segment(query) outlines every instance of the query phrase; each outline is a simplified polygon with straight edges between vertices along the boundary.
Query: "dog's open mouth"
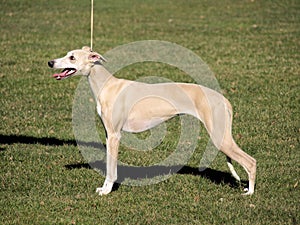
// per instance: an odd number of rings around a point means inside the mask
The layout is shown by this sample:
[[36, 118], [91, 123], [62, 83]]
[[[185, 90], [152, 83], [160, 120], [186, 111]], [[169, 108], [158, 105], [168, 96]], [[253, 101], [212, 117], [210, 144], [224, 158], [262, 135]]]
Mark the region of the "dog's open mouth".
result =
[[53, 77], [58, 80], [61, 80], [69, 77], [75, 73], [76, 73], [77, 70], [74, 68], [64, 68], [62, 72], [57, 74], [53, 74]]

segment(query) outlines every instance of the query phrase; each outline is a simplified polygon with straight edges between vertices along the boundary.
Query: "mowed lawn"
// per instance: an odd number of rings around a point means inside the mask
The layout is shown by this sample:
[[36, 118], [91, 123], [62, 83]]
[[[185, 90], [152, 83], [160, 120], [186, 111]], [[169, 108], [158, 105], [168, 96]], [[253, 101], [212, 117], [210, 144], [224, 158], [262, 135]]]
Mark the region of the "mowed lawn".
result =
[[[52, 78], [53, 71], [48, 68], [47, 61], [65, 55], [67, 51], [90, 44], [90, 1], [34, 0], [0, 0], [0, 91], [0, 224], [295, 224], [300, 224], [300, 165], [299, 142], [300, 130], [300, 2], [296, 0], [203, 0], [168, 1], [164, 0], [140, 1], [132, 0], [94, 1], [94, 50], [102, 54], [124, 44], [144, 40], [160, 40], [178, 44], [192, 51], [203, 59], [215, 74], [223, 93], [230, 101], [234, 109], [233, 133], [236, 141], [243, 149], [257, 160], [257, 181], [254, 196], [241, 196], [248, 175], [239, 165], [234, 163], [243, 181], [241, 184], [235, 182], [228, 170], [225, 157], [221, 152], [205, 172], [197, 170], [208, 140], [202, 125], [195, 152], [183, 169], [158, 184], [142, 186], [119, 185], [109, 196], [98, 196], [94, 190], [104, 182], [104, 177], [89, 167], [77, 146], [72, 127], [72, 111], [74, 96], [80, 77], [59, 81]], [[121, 161], [133, 166], [152, 166], [173, 152], [178, 141], [180, 118], [175, 118], [166, 123], [167, 133], [161, 144], [151, 151], [136, 151], [121, 144], [120, 151]], [[118, 71], [117, 77], [133, 80], [152, 75], [180, 82], [195, 82], [178, 69], [157, 63], [138, 63]], [[101, 140], [105, 140], [105, 135], [101, 122], [96, 119]], [[135, 136], [141, 140], [148, 138], [149, 132]]]

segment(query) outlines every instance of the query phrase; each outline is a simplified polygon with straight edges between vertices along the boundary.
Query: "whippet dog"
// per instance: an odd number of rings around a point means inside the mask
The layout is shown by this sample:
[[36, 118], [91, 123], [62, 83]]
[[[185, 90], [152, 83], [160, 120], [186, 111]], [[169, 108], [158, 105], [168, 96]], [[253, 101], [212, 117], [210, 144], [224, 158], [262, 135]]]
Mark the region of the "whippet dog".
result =
[[199, 119], [204, 125], [209, 134], [211, 139], [215, 146], [227, 156], [227, 163], [234, 178], [240, 181], [240, 177], [237, 174], [231, 162], [232, 158], [244, 168], [248, 175], [249, 181], [249, 186], [245, 190], [244, 195], [249, 195], [254, 193], [255, 180], [256, 174], [256, 160], [240, 149], [233, 139], [231, 131], [232, 121], [232, 108], [228, 100], [221, 94], [211, 89], [200, 85], [184, 83], [169, 83], [149, 84], [116, 78], [104, 68], [103, 64], [106, 60], [103, 56], [93, 51], [88, 46], [81, 49], [69, 51], [65, 57], [52, 60], [48, 62], [49, 67], [56, 69], [63, 69], [61, 73], [54, 74], [53, 77], [60, 80], [77, 75], [82, 75], [87, 77], [92, 91], [96, 100], [97, 106], [97, 111], [103, 122], [106, 132], [107, 159], [106, 163], [106, 177], [103, 186], [96, 189], [96, 192], [100, 195], [105, 195], [111, 192], [113, 184], [117, 179], [117, 163], [118, 151], [121, 135], [121, 131], [134, 132], [141, 132], [149, 129], [179, 114], [189, 114]]

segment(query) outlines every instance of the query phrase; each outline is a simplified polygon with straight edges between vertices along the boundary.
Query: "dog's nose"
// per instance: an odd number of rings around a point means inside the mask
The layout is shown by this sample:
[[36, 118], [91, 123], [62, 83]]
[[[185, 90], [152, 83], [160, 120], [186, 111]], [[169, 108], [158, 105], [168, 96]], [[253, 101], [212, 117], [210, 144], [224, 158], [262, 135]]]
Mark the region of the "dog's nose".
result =
[[52, 61], [48, 61], [48, 66], [52, 68], [53, 68], [54, 64], [54, 60], [50, 60]]

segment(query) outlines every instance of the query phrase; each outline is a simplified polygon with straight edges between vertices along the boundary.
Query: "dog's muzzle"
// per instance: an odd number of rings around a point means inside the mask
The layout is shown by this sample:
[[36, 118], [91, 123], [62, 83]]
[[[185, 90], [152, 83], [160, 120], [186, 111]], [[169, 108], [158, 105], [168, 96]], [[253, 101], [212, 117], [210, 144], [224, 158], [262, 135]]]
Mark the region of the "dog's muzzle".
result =
[[[64, 68], [61, 73], [59, 73], [53, 74], [53, 77], [58, 80], [61, 80], [69, 77], [76, 73], [78, 71], [74, 68]], [[54, 68], [55, 62], [55, 60], [50, 60], [52, 61], [48, 61], [48, 65], [50, 68]]]

